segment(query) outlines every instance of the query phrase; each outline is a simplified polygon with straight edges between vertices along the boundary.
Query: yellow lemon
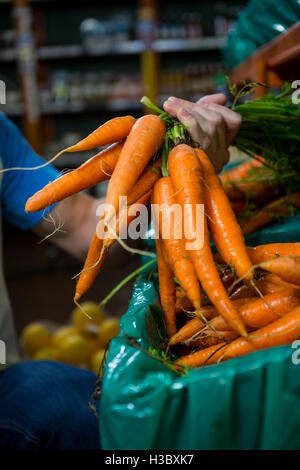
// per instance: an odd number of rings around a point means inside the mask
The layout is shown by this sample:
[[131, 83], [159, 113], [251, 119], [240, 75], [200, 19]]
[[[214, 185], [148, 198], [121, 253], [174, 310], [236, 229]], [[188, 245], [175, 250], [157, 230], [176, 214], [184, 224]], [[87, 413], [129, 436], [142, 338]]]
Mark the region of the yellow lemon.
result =
[[34, 360], [58, 360], [58, 351], [53, 348], [49, 347], [47, 347], [39, 350], [33, 357]]
[[104, 318], [104, 313], [97, 303], [89, 301], [90, 302], [82, 302], [81, 306], [85, 313], [86, 311], [86, 316], [77, 306], [74, 310], [72, 314], [73, 323], [80, 332], [87, 334], [91, 333], [92, 334], [98, 333], [98, 326], [103, 322]]
[[77, 334], [79, 333], [78, 330], [75, 326], [71, 325], [67, 325], [59, 328], [58, 328], [52, 336], [51, 339], [53, 346], [58, 347], [62, 339], [70, 335]]
[[119, 331], [119, 321], [115, 319], [111, 318], [107, 318], [100, 326], [99, 333], [99, 338], [102, 346], [105, 347], [109, 340], [118, 335]]
[[78, 334], [74, 334], [63, 337], [59, 343], [58, 349], [59, 355], [59, 360], [66, 363], [77, 366], [81, 366], [87, 363], [90, 353], [90, 346], [85, 338]]
[[97, 376], [100, 372], [100, 367], [102, 363], [105, 354], [105, 350], [104, 349], [100, 349], [93, 354], [90, 363], [90, 370], [96, 374]]
[[22, 333], [22, 345], [25, 352], [30, 358], [39, 350], [50, 345], [50, 335], [46, 327], [39, 323], [31, 323], [25, 327]]
[[98, 336], [97, 335], [95, 336], [90, 336], [86, 337], [86, 339], [90, 347], [91, 354], [95, 353], [95, 352], [101, 348], [101, 343]]

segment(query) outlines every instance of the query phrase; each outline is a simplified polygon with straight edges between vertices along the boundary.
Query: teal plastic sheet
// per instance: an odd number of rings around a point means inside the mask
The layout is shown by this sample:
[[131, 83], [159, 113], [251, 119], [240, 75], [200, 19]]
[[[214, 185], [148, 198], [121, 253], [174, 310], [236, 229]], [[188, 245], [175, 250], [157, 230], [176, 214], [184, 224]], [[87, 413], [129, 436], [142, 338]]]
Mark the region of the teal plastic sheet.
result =
[[234, 68], [254, 52], [259, 47], [270, 41], [278, 35], [285, 32], [292, 26], [300, 20], [300, 4], [298, 0], [252, 0], [240, 14], [234, 28], [228, 36], [226, 45], [223, 52], [223, 58], [226, 64], [230, 68]]
[[[110, 450], [171, 449], [300, 449], [300, 364], [292, 363], [292, 356], [296, 351], [291, 345], [260, 351], [216, 365], [190, 370], [183, 377], [177, 374], [156, 358], [149, 355], [149, 348], [156, 347], [161, 340], [157, 332], [162, 330], [161, 314], [157, 301], [157, 279], [153, 274], [150, 280], [145, 276], [136, 282], [127, 313], [121, 319], [119, 336], [112, 340], [104, 372], [100, 403], [100, 429], [102, 448]], [[274, 224], [258, 233], [247, 237], [247, 245], [254, 245], [263, 243], [300, 241], [300, 213], [283, 224]]]

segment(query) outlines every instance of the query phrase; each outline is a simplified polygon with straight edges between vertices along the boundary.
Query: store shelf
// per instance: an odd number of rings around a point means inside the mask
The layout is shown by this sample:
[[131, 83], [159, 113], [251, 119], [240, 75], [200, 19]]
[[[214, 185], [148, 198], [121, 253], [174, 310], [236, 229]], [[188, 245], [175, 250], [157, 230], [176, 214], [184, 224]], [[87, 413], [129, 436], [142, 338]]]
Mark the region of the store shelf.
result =
[[[119, 100], [110, 101], [103, 103], [99, 103], [91, 104], [83, 102], [59, 104], [51, 103], [41, 106], [41, 114], [46, 115], [78, 114], [86, 112], [97, 112], [114, 111], [116, 112], [126, 110], [141, 110], [142, 106], [138, 100], [133, 100], [121, 99]], [[8, 116], [13, 117], [23, 116], [23, 104], [16, 104], [14, 105], [1, 105], [0, 110]]]
[[37, 53], [38, 59], [45, 60], [71, 58], [90, 56], [119, 55], [128, 55], [141, 53], [144, 49], [143, 41], [134, 40], [132, 41], [126, 41], [118, 43], [105, 45], [99, 45], [99, 47], [88, 49], [82, 45], [46, 46], [38, 48]]
[[3, 62], [10, 62], [15, 61], [17, 57], [17, 53], [16, 48], [8, 48], [6, 49], [0, 50], [0, 61]]
[[153, 41], [153, 49], [157, 52], [178, 52], [182, 51], [211, 50], [216, 50], [220, 49], [224, 46], [225, 42], [225, 37], [220, 36], [218, 37], [207, 37], [191, 39], [161, 39]]
[[22, 116], [23, 114], [23, 105], [21, 104], [15, 104], [13, 105], [0, 105], [0, 111], [10, 117], [15, 117]]
[[[85, 57], [96, 57], [108, 55], [130, 55], [139, 54], [144, 51], [144, 43], [139, 40], [131, 40], [107, 45], [103, 45], [92, 49], [88, 49], [82, 45], [76, 45], [44, 46], [37, 49], [37, 59], [42, 60], [48, 60], [74, 58]], [[218, 50], [222, 48], [225, 43], [225, 38], [221, 36], [219, 37], [207, 37], [191, 39], [158, 39], [153, 42], [152, 46], [154, 51], [162, 53], [166, 52], [170, 52], [214, 50]], [[0, 61], [5, 62], [14, 61], [17, 57], [17, 52], [15, 48], [0, 50]]]

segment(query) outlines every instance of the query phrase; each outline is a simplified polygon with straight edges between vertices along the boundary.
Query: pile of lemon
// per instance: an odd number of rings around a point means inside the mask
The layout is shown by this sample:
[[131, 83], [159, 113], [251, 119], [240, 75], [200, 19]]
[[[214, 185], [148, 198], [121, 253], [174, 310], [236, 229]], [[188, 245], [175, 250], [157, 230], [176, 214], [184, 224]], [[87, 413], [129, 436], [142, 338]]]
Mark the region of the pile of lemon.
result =
[[57, 360], [75, 366], [88, 368], [96, 374], [100, 373], [100, 367], [105, 353], [105, 349], [110, 339], [118, 335], [119, 329], [119, 321], [113, 318], [106, 317], [103, 311], [96, 302], [85, 302], [81, 305], [86, 314], [86, 316], [79, 308], [75, 308], [72, 314], [72, 324], [60, 327], [51, 335], [49, 331], [42, 323], [31, 323], [24, 328], [21, 339], [23, 350], [30, 359], [35, 360]]

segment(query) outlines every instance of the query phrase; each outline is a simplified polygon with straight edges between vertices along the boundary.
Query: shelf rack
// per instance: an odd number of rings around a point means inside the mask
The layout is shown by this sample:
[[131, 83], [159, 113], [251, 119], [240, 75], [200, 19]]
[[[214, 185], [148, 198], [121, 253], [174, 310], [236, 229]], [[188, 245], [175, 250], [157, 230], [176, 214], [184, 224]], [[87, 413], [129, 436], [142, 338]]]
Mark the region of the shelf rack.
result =
[[[174, 54], [179, 52], [208, 51], [220, 51], [226, 41], [224, 36], [211, 36], [192, 39], [159, 39], [152, 37], [150, 41], [138, 39], [112, 43], [91, 49], [82, 44], [48, 45], [36, 47], [32, 23], [32, 11], [30, 7], [44, 2], [40, 0], [14, 0], [10, 2], [0, 2], [1, 3], [11, 3], [17, 40], [17, 47], [0, 50], [0, 63], [16, 63], [23, 96], [25, 100], [23, 104], [18, 103], [14, 104], [1, 105], [0, 109], [9, 116], [15, 118], [22, 118], [25, 136], [35, 150], [41, 154], [42, 150], [41, 134], [48, 128], [49, 132], [47, 138], [54, 138], [54, 116], [74, 115], [82, 113], [111, 112], [118, 112], [134, 110], [142, 112], [142, 107], [137, 100], [125, 99], [96, 103], [76, 102], [61, 104], [41, 102], [39, 95], [38, 78], [39, 69], [47, 72], [50, 61], [59, 61], [88, 58], [90, 59], [108, 56], [135, 56], [139, 57], [145, 92], [152, 100], [159, 102], [157, 79], [159, 75], [160, 54]], [[157, 0], [147, 0], [147, 4], [151, 6], [154, 20], [157, 19]], [[137, 0], [137, 14], [144, 3]], [[29, 93], [30, 88], [35, 92]], [[23, 29], [27, 28], [25, 35]], [[22, 9], [22, 14], [18, 15]]]
[[[115, 44], [108, 47], [100, 47], [94, 50], [90, 50], [79, 44], [54, 46], [44, 46], [36, 49], [36, 56], [38, 60], [70, 59], [84, 57], [97, 57], [109, 55], [127, 55], [140, 54], [145, 51], [145, 47], [143, 41], [139, 40], [133, 40]], [[214, 50], [218, 50], [222, 48], [225, 42], [225, 37], [220, 36], [218, 37], [207, 37], [192, 39], [158, 39], [153, 42], [152, 49], [156, 52], [162, 53], [171, 52], [205, 51]], [[0, 51], [0, 62], [12, 62], [17, 60], [17, 48], [10, 48]]]

